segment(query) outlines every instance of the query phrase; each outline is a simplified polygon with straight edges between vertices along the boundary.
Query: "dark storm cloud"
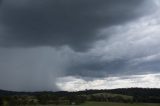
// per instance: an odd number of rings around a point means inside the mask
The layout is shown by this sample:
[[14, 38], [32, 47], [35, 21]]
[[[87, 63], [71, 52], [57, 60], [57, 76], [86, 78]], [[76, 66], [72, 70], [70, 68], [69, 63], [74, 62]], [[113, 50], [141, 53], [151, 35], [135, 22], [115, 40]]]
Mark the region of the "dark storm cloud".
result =
[[[158, 55], [160, 51], [159, 35], [160, 31], [159, 20], [159, 3], [154, 0], [153, 1], [149, 0], [3, 0], [0, 6], [0, 89], [17, 90], [55, 90], [59, 89], [57, 86], [57, 79], [63, 77], [69, 76], [82, 78], [82, 79], [86, 80], [103, 78], [110, 75], [113, 76], [121, 76], [125, 74], [130, 75], [142, 73], [143, 75], [146, 71], [154, 72], [158, 72], [159, 68], [159, 61], [160, 55]], [[150, 56], [153, 58], [153, 61], [150, 61]], [[156, 7], [156, 11], [153, 11]]]
[[122, 59], [118, 59], [110, 61], [107, 60], [103, 61], [102, 61], [98, 58], [94, 58], [96, 59], [87, 59], [83, 61], [76, 62], [70, 65], [71, 66], [67, 69], [68, 71], [68, 73], [66, 74], [71, 75], [79, 76], [88, 77], [104, 77], [110, 75], [117, 75], [121, 74], [122, 75], [127, 73], [125, 73], [128, 68], [128, 60]]
[[68, 70], [68, 75], [72, 75], [86, 77], [91, 77], [93, 78], [98, 77], [115, 76], [132, 75], [142, 74], [147, 73], [158, 73], [160, 68], [159, 63], [160, 65], [160, 61], [159, 60], [157, 61], [155, 60], [151, 62], [146, 62], [140, 63], [136, 65], [132, 65], [132, 63], [130, 63], [130, 60], [126, 58], [127, 59], [118, 59], [111, 61], [105, 60], [107, 61], [99, 61], [99, 59], [92, 60], [84, 62], [79, 62], [71, 65]]
[[132, 69], [137, 70], [142, 73], [144, 72], [149, 73], [158, 73], [160, 68], [160, 64], [159, 66], [160, 62], [160, 60], [155, 60], [151, 61], [143, 62], [132, 67]]
[[71, 0], [47, 0], [43, 1], [35, 0], [4, 0], [0, 12], [0, 22], [2, 28], [0, 45], [4, 47], [13, 47], [11, 46], [20, 47], [46, 46], [53, 46], [55, 47], [63, 45], [67, 45], [76, 50], [86, 50], [90, 47], [95, 40], [99, 38], [97, 32], [98, 30], [115, 25], [121, 24], [137, 18], [144, 15], [147, 10], [141, 6], [147, 0], [77, 0], [79, 1]]
[[150, 62], [145, 62], [139, 63], [135, 65], [131, 65], [134, 63], [130, 63], [130, 60], [124, 59], [118, 59], [111, 61], [105, 60], [107, 61], [100, 61], [97, 59], [93, 60], [92, 60], [84, 62], [79, 62], [75, 64], [73, 64], [68, 68], [68, 72], [67, 75], [71, 75], [84, 77], [97, 78], [97, 77], [100, 78], [111, 76], [116, 76], [133, 75], [137, 75], [142, 74], [142, 75], [146, 73], [158, 73], [160, 68], [159, 63], [160, 65], [160, 61], [159, 60], [155, 60]]

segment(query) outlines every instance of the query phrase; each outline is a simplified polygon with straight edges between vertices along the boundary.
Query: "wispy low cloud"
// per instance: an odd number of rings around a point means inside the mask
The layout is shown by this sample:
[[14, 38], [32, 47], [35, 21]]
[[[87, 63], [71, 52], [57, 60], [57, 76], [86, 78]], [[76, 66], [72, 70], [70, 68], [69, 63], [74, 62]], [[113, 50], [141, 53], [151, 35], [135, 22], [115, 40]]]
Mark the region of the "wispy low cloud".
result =
[[86, 80], [83, 78], [79, 78], [72, 76], [67, 77], [59, 78], [57, 82], [57, 87], [58, 85], [60, 89], [61, 87], [61, 90], [66, 90], [70, 91], [90, 89], [106, 89], [123, 88], [137, 87], [148, 88], [160, 88], [160, 83], [159, 85], [160, 79], [160, 73], [156, 73], [158, 74], [153, 74], [137, 75], [127, 76], [115, 77], [111, 77], [92, 79]]

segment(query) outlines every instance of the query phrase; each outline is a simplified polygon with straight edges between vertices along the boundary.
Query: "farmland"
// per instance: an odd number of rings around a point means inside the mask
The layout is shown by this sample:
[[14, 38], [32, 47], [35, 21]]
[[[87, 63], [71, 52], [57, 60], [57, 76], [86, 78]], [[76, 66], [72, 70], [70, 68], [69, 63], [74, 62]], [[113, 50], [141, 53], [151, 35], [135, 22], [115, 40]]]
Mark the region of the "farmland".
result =
[[89, 90], [73, 92], [62, 91], [56, 92], [20, 92], [2, 91], [1, 89], [0, 96], [0, 106], [25, 106], [68, 106], [72, 105], [77, 106], [160, 106], [160, 89], [139, 88], [125, 88], [127, 89], [123, 89], [103, 90]]
[[[152, 103], [132, 103], [134, 104], [126, 103], [119, 103], [105, 102], [86, 102], [86, 103], [79, 105], [73, 105], [76, 106], [160, 106], [160, 104]], [[68, 105], [35, 105], [38, 106], [70, 106]]]

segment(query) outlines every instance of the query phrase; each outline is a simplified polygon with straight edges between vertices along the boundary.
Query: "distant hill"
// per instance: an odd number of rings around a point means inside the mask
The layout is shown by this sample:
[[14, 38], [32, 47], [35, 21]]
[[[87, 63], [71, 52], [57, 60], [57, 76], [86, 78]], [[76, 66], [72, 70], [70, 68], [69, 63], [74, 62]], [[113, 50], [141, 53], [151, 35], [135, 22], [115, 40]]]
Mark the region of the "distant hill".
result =
[[73, 94], [71, 93], [78, 94], [89, 94], [104, 93], [108, 93], [119, 94], [131, 96], [156, 96], [160, 97], [160, 88], [120, 88], [118, 89], [105, 89], [95, 90], [89, 89], [91, 90], [77, 91], [73, 92], [63, 91], [59, 91], [55, 92], [51, 91], [46, 91], [30, 92], [22, 92], [14, 91], [0, 90], [0, 96], [18, 95], [35, 95], [43, 93], [49, 93], [59, 95]]
[[12, 91], [0, 90], [0, 97], [9, 96], [26, 96], [43, 97], [47, 97], [49, 98], [54, 96], [54, 98], [63, 98], [78, 97], [80, 96], [84, 98], [88, 101], [106, 101], [123, 102], [131, 102], [129, 101], [136, 102], [143, 102], [156, 103], [160, 103], [160, 89], [154, 88], [124, 88], [120, 89], [114, 89], [106, 90], [108, 89], [98, 90], [89, 90], [79, 91], [71, 92], [65, 91], [53, 92], [49, 91], [35, 92], [20, 92]]

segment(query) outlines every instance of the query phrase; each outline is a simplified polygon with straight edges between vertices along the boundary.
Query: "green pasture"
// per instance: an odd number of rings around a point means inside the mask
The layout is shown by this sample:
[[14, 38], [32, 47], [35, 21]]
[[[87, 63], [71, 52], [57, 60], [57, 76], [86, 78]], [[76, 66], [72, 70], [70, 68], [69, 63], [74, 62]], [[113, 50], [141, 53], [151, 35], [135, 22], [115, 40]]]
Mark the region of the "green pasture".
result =
[[[160, 104], [150, 103], [116, 103], [102, 102], [86, 102], [86, 103], [79, 105], [69, 105], [72, 106], [160, 106]], [[31, 105], [34, 106], [70, 106], [68, 105]]]

